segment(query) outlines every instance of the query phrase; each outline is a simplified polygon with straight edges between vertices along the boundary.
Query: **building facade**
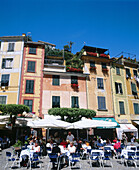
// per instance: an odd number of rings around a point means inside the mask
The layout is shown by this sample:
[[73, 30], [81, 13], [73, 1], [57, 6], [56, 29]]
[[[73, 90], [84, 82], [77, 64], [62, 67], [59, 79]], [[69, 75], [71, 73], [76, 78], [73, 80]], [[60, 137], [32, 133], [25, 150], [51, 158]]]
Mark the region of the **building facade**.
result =
[[22, 65], [23, 55], [24, 43], [26, 39], [26, 37], [24, 33], [22, 36], [6, 36], [0, 37], [1, 42], [0, 51], [0, 75], [1, 79], [0, 88], [0, 104], [18, 104], [19, 102], [19, 97], [21, 81], [21, 75]]
[[20, 94], [20, 98], [19, 103], [22, 104], [29, 106], [31, 112], [37, 115], [38, 116], [42, 117], [42, 93], [43, 77], [43, 73], [44, 59], [45, 49], [44, 44], [39, 42], [35, 42], [29, 41], [30, 42], [26, 42], [24, 48], [23, 62], [22, 73], [21, 83]]
[[66, 72], [66, 69], [65, 62], [62, 57], [51, 56], [47, 56], [47, 59], [45, 60], [44, 71], [43, 69], [44, 74], [43, 81], [43, 92], [42, 103], [43, 101], [42, 108], [42, 112], [44, 115], [48, 113], [48, 110], [55, 107], [66, 108], [82, 108], [87, 109], [87, 103], [86, 84], [86, 76], [81, 73], [70, 72]]

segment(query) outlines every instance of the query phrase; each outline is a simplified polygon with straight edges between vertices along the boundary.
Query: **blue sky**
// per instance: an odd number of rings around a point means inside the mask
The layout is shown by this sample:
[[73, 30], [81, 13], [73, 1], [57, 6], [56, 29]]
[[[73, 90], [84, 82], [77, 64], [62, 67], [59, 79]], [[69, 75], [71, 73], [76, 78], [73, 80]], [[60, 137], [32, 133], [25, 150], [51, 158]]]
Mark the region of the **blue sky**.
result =
[[139, 61], [139, 1], [137, 0], [71, 0], [10, 0], [1, 1], [0, 36], [11, 35], [20, 35], [23, 33], [31, 32], [34, 41], [42, 40], [56, 44], [57, 48], [61, 49], [70, 41], [74, 42], [73, 49], [74, 53], [81, 50], [85, 41], [86, 45], [88, 45], [105, 48], [109, 48], [111, 57], [116, 55], [123, 51], [131, 53], [136, 54]]

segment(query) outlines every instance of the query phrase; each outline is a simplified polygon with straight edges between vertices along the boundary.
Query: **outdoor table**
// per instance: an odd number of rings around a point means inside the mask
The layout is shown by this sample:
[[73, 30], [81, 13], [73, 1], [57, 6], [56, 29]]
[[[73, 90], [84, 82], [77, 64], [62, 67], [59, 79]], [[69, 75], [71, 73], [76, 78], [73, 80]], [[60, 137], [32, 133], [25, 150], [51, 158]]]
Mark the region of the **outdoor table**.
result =
[[22, 161], [22, 156], [24, 155], [28, 155], [30, 157], [28, 158], [33, 158], [33, 156], [34, 150], [24, 149], [26, 150], [22, 150], [20, 154], [20, 161]]
[[129, 150], [125, 149], [123, 149], [121, 153], [121, 156], [125, 156], [123, 157], [128, 158], [128, 152], [135, 152], [132, 150], [127, 149]]
[[127, 146], [126, 149], [129, 150], [133, 150], [130, 148], [135, 148], [135, 152], [137, 149], [137, 147], [135, 146], [129, 145], [131, 146]]

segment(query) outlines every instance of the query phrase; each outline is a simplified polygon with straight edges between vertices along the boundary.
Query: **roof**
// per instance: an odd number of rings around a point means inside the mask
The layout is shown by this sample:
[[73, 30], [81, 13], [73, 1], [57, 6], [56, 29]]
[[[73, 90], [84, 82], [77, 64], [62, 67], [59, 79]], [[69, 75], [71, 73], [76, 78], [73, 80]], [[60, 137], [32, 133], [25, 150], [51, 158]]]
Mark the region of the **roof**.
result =
[[1, 37], [0, 38], [1, 39], [5, 40], [8, 39], [23, 39], [27, 36], [3, 36]]
[[107, 51], [108, 51], [108, 49], [100, 48], [88, 46], [84, 46], [83, 49], [88, 52], [92, 52], [96, 53], [96, 51], [99, 53], [103, 53]]
[[43, 43], [39, 42], [27, 41], [26, 44], [30, 44], [39, 45], [46, 45]]
[[56, 47], [56, 45], [51, 43], [39, 40], [38, 42], [43, 43], [46, 45], [50, 45]]

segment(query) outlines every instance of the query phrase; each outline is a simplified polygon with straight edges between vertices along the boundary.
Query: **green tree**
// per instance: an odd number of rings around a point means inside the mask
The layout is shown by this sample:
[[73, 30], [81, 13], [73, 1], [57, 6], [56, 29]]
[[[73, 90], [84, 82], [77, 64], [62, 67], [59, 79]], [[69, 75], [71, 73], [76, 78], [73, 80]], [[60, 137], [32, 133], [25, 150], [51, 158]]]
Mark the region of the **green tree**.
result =
[[[24, 105], [10, 104], [1, 104], [0, 106], [0, 110], [2, 113], [3, 114], [9, 114], [10, 116], [10, 121], [14, 126], [16, 118], [16, 117], [18, 114], [22, 114], [23, 112], [27, 112], [28, 114], [29, 110], [29, 107]], [[14, 118], [11, 117], [14, 115]]]
[[71, 123], [81, 120], [82, 117], [91, 118], [95, 116], [96, 114], [97, 113], [93, 110], [86, 109], [72, 108], [52, 108], [48, 110], [48, 114], [56, 116], [61, 116], [61, 120], [66, 121]]

